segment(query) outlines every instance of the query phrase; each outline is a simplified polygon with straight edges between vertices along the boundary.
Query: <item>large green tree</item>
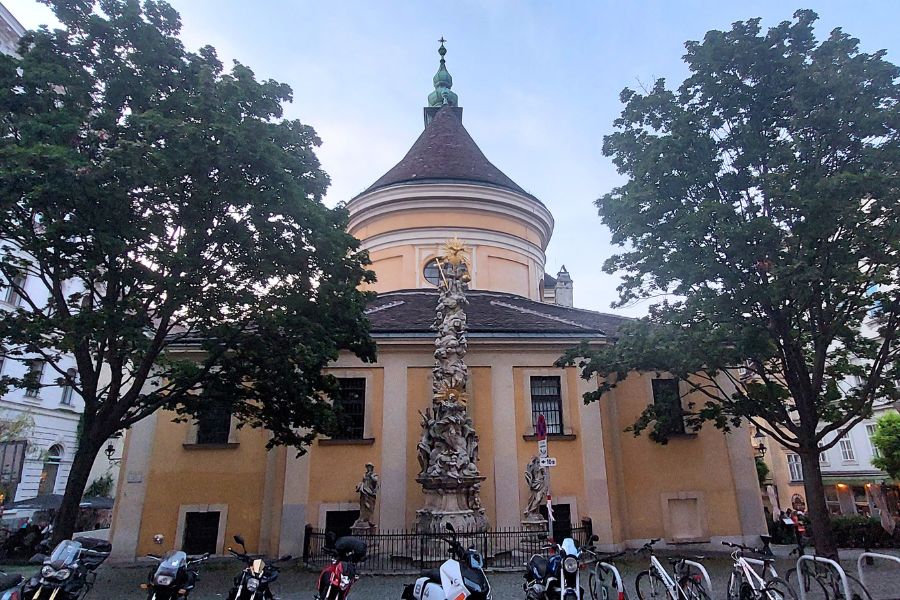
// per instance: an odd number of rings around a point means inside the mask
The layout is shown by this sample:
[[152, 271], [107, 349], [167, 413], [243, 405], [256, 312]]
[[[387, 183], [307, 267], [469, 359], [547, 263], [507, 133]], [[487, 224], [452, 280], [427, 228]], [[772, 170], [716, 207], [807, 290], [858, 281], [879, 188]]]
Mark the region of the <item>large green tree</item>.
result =
[[[358, 286], [371, 278], [366, 256], [346, 231], [347, 211], [325, 207], [321, 200], [329, 181], [313, 151], [320, 142], [311, 127], [282, 117], [282, 104], [292, 99], [289, 86], [273, 81], [258, 81], [249, 68], [237, 63], [226, 71], [211, 47], [189, 53], [178, 39], [180, 15], [160, 0], [48, 0], [63, 28], [30, 32], [21, 40], [20, 57], [0, 57], [0, 272], [21, 298], [19, 310], [0, 312], [0, 343], [6, 360], [43, 359], [59, 385], [71, 385], [84, 402], [83, 422], [55, 532], [57, 540], [70, 535], [93, 460], [108, 438], [164, 407], [178, 410], [185, 418], [214, 403], [227, 406], [241, 423], [270, 430], [270, 443], [302, 447], [317, 433], [334, 426], [335, 415], [323, 398], [336, 383], [321, 370], [344, 349], [369, 360], [375, 353], [363, 312], [367, 297]], [[64, 355], [74, 356], [77, 371], [70, 373], [59, 366]], [[35, 386], [35, 382], [12, 378], [6, 384]]]
[[[835, 555], [817, 455], [870, 413], [874, 399], [897, 398], [900, 242], [900, 71], [879, 52], [861, 53], [857, 40], [837, 29], [821, 42], [814, 37], [815, 12], [805, 11], [763, 33], [758, 19], [735, 23], [729, 31], [709, 31], [702, 42], [687, 42], [685, 59], [691, 75], [674, 91], [661, 80], [642, 93], [626, 89], [620, 96], [625, 107], [603, 149], [628, 181], [597, 200], [600, 216], [623, 251], [606, 261], [606, 272], [623, 274], [619, 303], [657, 300], [647, 316], [623, 330], [617, 345], [573, 350], [564, 360], [581, 363], [584, 377], [600, 377], [603, 385], [585, 400], [596, 400], [633, 370], [672, 372], [682, 379], [688, 424], [698, 428], [706, 420], [725, 430], [747, 419], [801, 458], [814, 540], [819, 554]], [[649, 427], [656, 440], [666, 441], [666, 416], [650, 406], [633, 428], [636, 434]]]
[[872, 464], [888, 473], [894, 480], [900, 480], [900, 415], [896, 412], [888, 412], [878, 419], [875, 433], [872, 437], [872, 442], [880, 454], [872, 459]]

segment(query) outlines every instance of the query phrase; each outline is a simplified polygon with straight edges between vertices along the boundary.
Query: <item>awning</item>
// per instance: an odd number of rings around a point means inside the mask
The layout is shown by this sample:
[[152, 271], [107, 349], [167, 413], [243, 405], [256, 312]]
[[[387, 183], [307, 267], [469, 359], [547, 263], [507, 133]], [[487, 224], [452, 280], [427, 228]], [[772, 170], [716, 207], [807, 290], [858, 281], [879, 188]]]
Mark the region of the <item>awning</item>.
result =
[[823, 475], [822, 480], [824, 485], [831, 485], [842, 484], [850, 486], [863, 486], [866, 484], [877, 484], [886, 483], [890, 484], [894, 482], [888, 475], [884, 474], [860, 475], [859, 474], [846, 476], [838, 475]]

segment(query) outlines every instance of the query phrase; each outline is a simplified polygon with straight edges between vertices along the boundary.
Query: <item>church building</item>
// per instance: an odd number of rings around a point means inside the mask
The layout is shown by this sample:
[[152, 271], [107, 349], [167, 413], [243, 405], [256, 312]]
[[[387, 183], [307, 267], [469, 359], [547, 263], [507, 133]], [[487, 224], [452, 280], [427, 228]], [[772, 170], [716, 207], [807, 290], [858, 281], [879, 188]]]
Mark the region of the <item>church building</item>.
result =
[[749, 432], [743, 428], [726, 435], [713, 428], [673, 431], [666, 446], [624, 431], [649, 403], [678, 403], [678, 381], [656, 373], [634, 374], [599, 402], [585, 405], [581, 397], [597, 385], [581, 378], [577, 369], [553, 366], [563, 352], [583, 340], [596, 344], [614, 343], [625, 318], [573, 307], [573, 277], [563, 268], [555, 277], [545, 273], [545, 252], [555, 225], [550, 210], [487, 159], [464, 126], [463, 111], [444, 62], [444, 46], [424, 115], [424, 130], [400, 162], [348, 203], [350, 231], [369, 253], [378, 280], [370, 286], [378, 294], [366, 311], [379, 352], [376, 363], [364, 363], [348, 353], [329, 367], [342, 384], [340, 401], [352, 424], [340, 438], [317, 439], [301, 458], [290, 448], [265, 449], [266, 431], [235, 428], [226, 415], [217, 422], [174, 423], [172, 413], [159, 412], [139, 423], [128, 433], [111, 538], [115, 556], [126, 561], [154, 550], [153, 535], [161, 532], [179, 548], [224, 553], [233, 534], [242, 533], [251, 552], [301, 554], [305, 527], [343, 529], [355, 520], [359, 507], [356, 487], [368, 463], [373, 464], [380, 483], [373, 519], [379, 530], [411, 530], [424, 500], [417, 451], [423, 416], [431, 405], [435, 342], [434, 329], [442, 247], [450, 238], [464, 241], [468, 254], [467, 322], [468, 410], [479, 438], [480, 503], [490, 527], [520, 528], [529, 495], [523, 472], [538, 450], [535, 426], [539, 413], [545, 415], [550, 456], [558, 460], [551, 473], [555, 517], [575, 525], [588, 518], [603, 547], [635, 546], [652, 537], [671, 543], [755, 542], [766, 531]]

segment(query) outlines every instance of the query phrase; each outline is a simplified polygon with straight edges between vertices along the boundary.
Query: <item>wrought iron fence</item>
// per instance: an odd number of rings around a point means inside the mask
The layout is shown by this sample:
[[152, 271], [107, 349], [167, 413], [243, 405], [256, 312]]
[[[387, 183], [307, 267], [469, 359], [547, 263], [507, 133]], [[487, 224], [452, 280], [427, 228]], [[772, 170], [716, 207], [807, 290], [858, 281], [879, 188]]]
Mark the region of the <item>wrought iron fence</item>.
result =
[[[408, 530], [378, 530], [375, 534], [360, 536], [367, 544], [367, 558], [357, 566], [359, 571], [367, 573], [416, 573], [421, 569], [437, 566], [449, 557], [444, 535], [435, 533], [424, 533]], [[548, 556], [550, 551], [543, 548], [547, 543], [543, 532], [511, 528], [496, 528], [481, 532], [457, 532], [458, 539], [466, 547], [473, 546], [483, 556], [486, 569], [521, 569], [533, 553]], [[304, 542], [303, 561], [308, 567], [319, 568], [329, 563], [331, 556], [324, 551], [333, 545], [335, 536], [307, 525]], [[587, 543], [592, 535], [590, 520], [585, 520], [580, 527], [571, 527], [571, 536], [579, 546]]]

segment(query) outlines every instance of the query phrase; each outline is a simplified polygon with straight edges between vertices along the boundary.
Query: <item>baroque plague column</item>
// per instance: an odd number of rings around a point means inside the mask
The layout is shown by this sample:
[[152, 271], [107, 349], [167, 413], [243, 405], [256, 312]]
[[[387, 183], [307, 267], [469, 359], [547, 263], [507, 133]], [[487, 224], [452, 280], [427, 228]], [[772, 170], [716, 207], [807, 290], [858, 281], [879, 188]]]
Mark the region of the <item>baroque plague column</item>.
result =
[[425, 497], [424, 506], [417, 511], [416, 529], [423, 532], [440, 532], [449, 522], [459, 531], [483, 531], [488, 526], [480, 500], [480, 487], [485, 478], [480, 475], [477, 464], [479, 439], [467, 409], [468, 370], [464, 360], [467, 349], [466, 289], [469, 280], [466, 251], [462, 242], [455, 238], [444, 245], [444, 255], [437, 260], [440, 276], [438, 303], [433, 327], [436, 331], [432, 391], [432, 406], [421, 413], [423, 433], [417, 446], [420, 471], [416, 479], [422, 485]]

